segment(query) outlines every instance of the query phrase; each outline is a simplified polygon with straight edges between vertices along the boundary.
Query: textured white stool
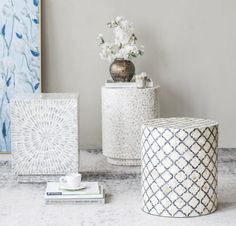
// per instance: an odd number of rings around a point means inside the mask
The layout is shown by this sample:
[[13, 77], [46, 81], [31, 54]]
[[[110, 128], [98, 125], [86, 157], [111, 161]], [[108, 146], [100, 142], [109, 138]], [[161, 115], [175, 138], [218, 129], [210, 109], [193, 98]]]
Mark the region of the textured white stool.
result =
[[14, 174], [17, 176], [20, 182], [42, 182], [50, 180], [54, 180], [57, 176], [63, 175], [69, 172], [78, 172], [79, 162], [78, 137], [78, 94], [54, 94], [41, 94], [19, 95], [13, 98], [11, 102], [11, 111], [12, 129], [11, 133], [12, 139], [12, 166]]
[[141, 165], [141, 145], [140, 147], [141, 132], [140, 127], [145, 120], [159, 117], [160, 110], [159, 103], [159, 87], [148, 88], [144, 89], [130, 88], [110, 88], [102, 87], [102, 113], [103, 153], [106, 156], [109, 163], [117, 165]]
[[215, 121], [190, 118], [161, 118], [145, 122], [142, 128], [142, 204], [142, 208], [144, 212], [155, 215], [171, 217], [188, 217], [205, 215], [214, 212], [217, 207], [217, 156], [218, 134], [218, 125]]

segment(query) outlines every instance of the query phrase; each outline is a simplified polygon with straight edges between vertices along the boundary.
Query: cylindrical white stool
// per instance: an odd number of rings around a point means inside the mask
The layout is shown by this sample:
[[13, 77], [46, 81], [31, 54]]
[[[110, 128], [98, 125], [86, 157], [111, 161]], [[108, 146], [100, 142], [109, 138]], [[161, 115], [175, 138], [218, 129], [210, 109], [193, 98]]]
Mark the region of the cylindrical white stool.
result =
[[154, 215], [173, 217], [188, 217], [205, 215], [214, 212], [217, 207], [217, 157], [218, 135], [218, 125], [216, 121], [190, 118], [159, 118], [161, 119], [150, 120], [144, 123], [142, 127], [142, 188], [142, 208], [144, 212]]
[[141, 89], [133, 88], [110, 88], [102, 87], [102, 122], [103, 154], [107, 157], [107, 161], [112, 164], [119, 165], [141, 165], [141, 144], [140, 146], [141, 133], [140, 129], [142, 124], [145, 120], [159, 117], [160, 108], [159, 105], [159, 87]]

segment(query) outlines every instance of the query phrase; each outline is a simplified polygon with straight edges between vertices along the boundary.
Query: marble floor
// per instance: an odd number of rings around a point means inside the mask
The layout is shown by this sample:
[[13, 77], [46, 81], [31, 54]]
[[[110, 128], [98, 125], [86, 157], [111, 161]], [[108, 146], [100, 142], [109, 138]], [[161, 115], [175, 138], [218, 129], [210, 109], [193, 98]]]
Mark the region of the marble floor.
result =
[[94, 181], [98, 181], [105, 186], [107, 197], [107, 204], [103, 205], [45, 205], [43, 198], [45, 188], [45, 184], [19, 184], [13, 177], [10, 170], [11, 165], [9, 160], [0, 160], [0, 226], [94, 226], [98, 225], [105, 226], [140, 226], [144, 225], [147, 226], [158, 225], [163, 226], [167, 225], [182, 226], [195, 226], [199, 225], [204, 226], [232, 226], [236, 226], [236, 149], [221, 149], [219, 152], [219, 206], [216, 212], [207, 216], [191, 218], [166, 218], [153, 216], [143, 213], [140, 209], [140, 167], [123, 167], [113, 166], [106, 163], [105, 159], [99, 150], [85, 151], [81, 151], [81, 171], [83, 174], [83, 180]]

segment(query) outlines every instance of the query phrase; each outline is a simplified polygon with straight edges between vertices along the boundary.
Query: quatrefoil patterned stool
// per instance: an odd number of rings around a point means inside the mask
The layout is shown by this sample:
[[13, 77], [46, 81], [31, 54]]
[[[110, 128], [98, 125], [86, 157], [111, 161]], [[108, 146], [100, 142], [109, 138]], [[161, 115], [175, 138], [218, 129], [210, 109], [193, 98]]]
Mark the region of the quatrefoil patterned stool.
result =
[[147, 213], [154, 215], [170, 217], [189, 217], [205, 215], [214, 212], [217, 207], [217, 157], [218, 135], [218, 125], [215, 121], [190, 118], [159, 118], [161, 119], [150, 120], [144, 123], [142, 127], [142, 210]]

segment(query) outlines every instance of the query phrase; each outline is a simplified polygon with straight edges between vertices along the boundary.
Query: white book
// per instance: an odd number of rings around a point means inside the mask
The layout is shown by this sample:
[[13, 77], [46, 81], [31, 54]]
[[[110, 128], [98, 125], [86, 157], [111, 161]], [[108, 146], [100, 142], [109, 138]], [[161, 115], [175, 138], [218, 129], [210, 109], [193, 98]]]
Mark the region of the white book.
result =
[[78, 204], [82, 205], [85, 204], [105, 204], [105, 193], [103, 198], [94, 199], [96, 198], [90, 199], [71, 199], [61, 200], [47, 199], [45, 200], [45, 204], [51, 205], [56, 204], [56, 205], [59, 204], [73, 204], [71, 205]]
[[81, 187], [85, 187], [83, 189], [79, 190], [69, 190], [63, 189], [63, 185], [58, 182], [48, 182], [47, 185], [45, 194], [48, 196], [56, 196], [81, 195], [99, 195], [100, 193], [98, 182], [81, 182]]
[[93, 199], [89, 200], [76, 200], [70, 201], [72, 200], [61, 201], [47, 200], [46, 199], [45, 204], [50, 205], [66, 204], [74, 205], [78, 204], [82, 205], [87, 204], [105, 204], [105, 199]]
[[60, 194], [56, 195], [51, 195], [46, 192], [45, 193], [45, 197], [44, 195], [45, 200], [53, 200], [57, 201], [70, 200], [89, 199], [99, 199], [104, 198], [104, 191], [103, 186], [99, 186], [99, 193], [95, 194], [69, 194], [63, 195], [65, 194], [61, 195]]
[[[133, 80], [129, 82], [115, 82], [111, 80], [106, 80], [105, 83], [105, 87], [116, 88], [136, 88], [137, 86], [135, 81]], [[149, 88], [153, 87], [153, 82], [150, 78], [148, 82], [147, 80], [147, 84], [146, 87]]]

